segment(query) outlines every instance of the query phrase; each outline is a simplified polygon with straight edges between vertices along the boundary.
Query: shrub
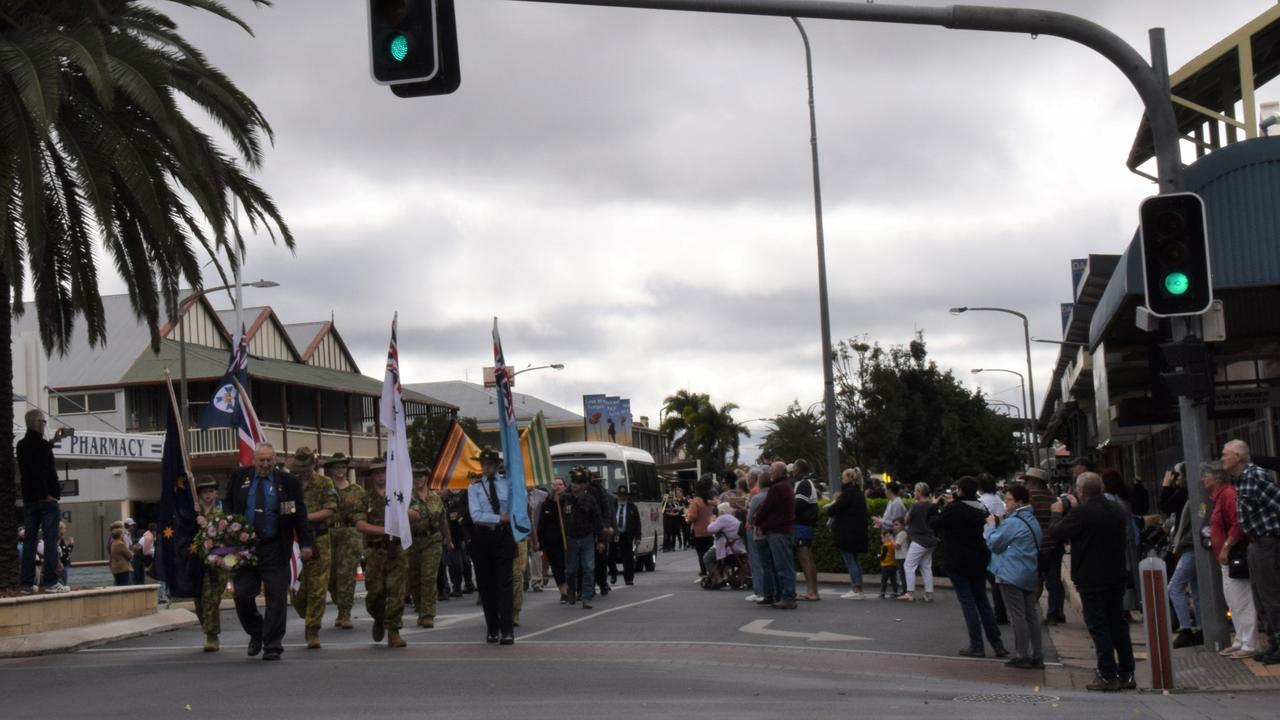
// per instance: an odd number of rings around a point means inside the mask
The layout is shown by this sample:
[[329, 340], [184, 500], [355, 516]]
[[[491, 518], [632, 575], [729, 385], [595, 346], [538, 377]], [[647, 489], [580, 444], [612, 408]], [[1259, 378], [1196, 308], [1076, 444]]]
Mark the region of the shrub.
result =
[[[831, 532], [827, 525], [826, 509], [830, 501], [822, 498], [819, 502], [820, 513], [813, 544], [813, 552], [818, 572], [848, 574], [841, 552], [833, 546]], [[880, 555], [882, 531], [869, 523], [870, 519], [882, 516], [889, 501], [884, 498], [867, 499], [868, 519], [868, 551], [860, 556], [860, 563], [864, 573], [878, 574], [880, 570]], [[940, 544], [935, 550], [933, 558], [933, 572], [936, 577], [945, 577], [945, 550]], [[909, 508], [913, 500], [904, 498], [904, 502]], [[899, 558], [899, 564], [906, 558]]]

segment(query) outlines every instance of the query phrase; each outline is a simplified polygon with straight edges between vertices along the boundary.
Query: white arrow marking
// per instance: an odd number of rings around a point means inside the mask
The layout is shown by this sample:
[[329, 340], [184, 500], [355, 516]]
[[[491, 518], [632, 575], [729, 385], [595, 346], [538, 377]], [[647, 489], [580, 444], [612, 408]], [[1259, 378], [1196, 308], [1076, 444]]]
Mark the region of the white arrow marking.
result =
[[811, 642], [860, 641], [871, 640], [871, 638], [859, 636], [834, 633], [824, 631], [816, 633], [797, 632], [768, 629], [768, 625], [774, 621], [766, 619], [753, 621], [739, 628], [739, 632], [762, 635], [792, 638], [801, 638]]

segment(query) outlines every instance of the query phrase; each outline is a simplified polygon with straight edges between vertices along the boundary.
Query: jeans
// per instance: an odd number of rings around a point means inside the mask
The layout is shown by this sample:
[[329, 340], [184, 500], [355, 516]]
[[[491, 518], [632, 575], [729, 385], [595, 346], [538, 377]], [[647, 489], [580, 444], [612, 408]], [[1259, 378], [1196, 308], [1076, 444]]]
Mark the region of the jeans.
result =
[[969, 648], [980, 651], [983, 647], [983, 630], [993, 649], [1002, 645], [1000, 632], [990, 603], [986, 593], [986, 572], [982, 571], [966, 575], [953, 570], [950, 577], [957, 598], [960, 603], [969, 636]]
[[1008, 613], [1009, 620], [1014, 632], [1014, 656], [1038, 660], [1043, 660], [1041, 628], [1038, 606], [1034, 592], [1024, 590], [1014, 585], [1000, 582], [997, 587], [1004, 597], [1004, 603]]
[[569, 588], [572, 593], [575, 589], [575, 580], [578, 585], [577, 591], [584, 601], [590, 601], [594, 596], [595, 592], [594, 573], [595, 551], [595, 535], [590, 535], [576, 537], [569, 537], [569, 548], [565, 563]]
[[846, 564], [851, 581], [853, 590], [861, 591], [863, 584], [863, 574], [859, 558], [857, 554], [846, 550], [840, 550], [842, 556]]
[[46, 549], [43, 560], [42, 586], [51, 587], [58, 582], [57, 564], [58, 560], [57, 542], [60, 517], [58, 501], [54, 500], [24, 503], [24, 527], [25, 537], [21, 561], [21, 587], [32, 587], [36, 585], [35, 561], [38, 541], [42, 531]]
[[[1200, 613], [1194, 551], [1189, 548], [1180, 555], [1168, 585], [1168, 595], [1178, 621], [1180, 630], [1188, 630], [1199, 625]], [[1187, 597], [1188, 592], [1194, 605], [1196, 621], [1192, 623]]]
[[766, 597], [765, 592], [766, 579], [759, 549], [752, 529], [745, 529], [744, 539], [747, 547], [754, 595], [760, 598]]
[[1049, 619], [1058, 618], [1064, 615], [1065, 590], [1062, 580], [1062, 564], [1064, 553], [1060, 548], [1041, 555], [1039, 559], [1039, 570], [1044, 589], [1048, 595], [1046, 615]]
[[1258, 620], [1265, 624], [1272, 633], [1271, 649], [1275, 649], [1280, 635], [1280, 536], [1251, 537], [1247, 552], [1247, 559], [1250, 570], [1250, 580], [1255, 608]]
[[1105, 678], [1127, 677], [1134, 672], [1135, 663], [1126, 614], [1123, 606], [1125, 589], [1122, 584], [1107, 587], [1080, 589], [1084, 620], [1095, 645], [1098, 673]]
[[896, 566], [890, 567], [886, 567], [882, 566], [881, 571], [880, 595], [884, 596], [891, 584], [892, 587], [892, 595], [896, 597], [899, 593], [899, 584], [898, 580], [901, 570], [900, 566]]
[[776, 586], [776, 577], [772, 555], [766, 538], [762, 536], [756, 536], [755, 543], [759, 564], [753, 567], [753, 583], [759, 577], [759, 589], [755, 594], [766, 600], [773, 601], [777, 599]]
[[796, 598], [795, 587], [796, 572], [793, 546], [794, 540], [792, 534], [776, 533], [766, 533], [766, 542], [773, 568], [774, 576], [775, 600], [785, 602], [794, 602]]

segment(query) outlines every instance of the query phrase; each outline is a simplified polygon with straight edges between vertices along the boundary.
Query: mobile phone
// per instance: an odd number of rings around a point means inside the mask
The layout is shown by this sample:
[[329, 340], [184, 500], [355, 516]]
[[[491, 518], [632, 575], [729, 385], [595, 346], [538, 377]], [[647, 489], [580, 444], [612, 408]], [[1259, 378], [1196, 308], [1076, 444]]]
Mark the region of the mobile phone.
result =
[[60, 429], [62, 437], [71, 437], [75, 435], [75, 428], [71, 427], [64, 427]]

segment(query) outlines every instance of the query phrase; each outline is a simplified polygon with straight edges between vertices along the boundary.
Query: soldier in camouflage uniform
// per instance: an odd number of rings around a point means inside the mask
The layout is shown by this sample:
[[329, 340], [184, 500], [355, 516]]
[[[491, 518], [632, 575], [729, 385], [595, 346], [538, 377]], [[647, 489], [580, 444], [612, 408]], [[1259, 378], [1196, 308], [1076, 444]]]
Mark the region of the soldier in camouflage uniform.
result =
[[373, 621], [372, 637], [375, 642], [380, 642], [386, 634], [388, 647], [401, 648], [407, 644], [400, 636], [405, 599], [407, 567], [407, 554], [401, 547], [398, 539], [385, 534], [385, 513], [391, 501], [386, 494], [386, 462], [378, 461], [370, 466], [371, 483], [364, 507], [356, 516], [356, 527], [366, 537], [366, 557], [365, 584], [367, 592], [365, 606]]
[[337, 510], [337, 496], [332, 480], [315, 471], [315, 455], [308, 447], [301, 447], [296, 450], [291, 462], [291, 470], [303, 487], [303, 499], [308, 512], [307, 517], [315, 542], [313, 556], [304, 561], [299, 581], [301, 586], [292, 596], [293, 604], [300, 617], [305, 618], [305, 639], [309, 649], [320, 648], [319, 631], [322, 623], [329, 583], [331, 556], [330, 522]]
[[437, 583], [443, 551], [447, 548], [453, 549], [443, 500], [427, 486], [430, 472], [427, 468], [414, 468], [414, 495], [408, 510], [413, 541], [408, 553], [408, 586], [418, 615], [417, 626], [432, 629], [437, 608], [438, 590]]
[[360, 484], [349, 481], [349, 459], [342, 453], [337, 453], [324, 463], [325, 472], [332, 480], [337, 498], [337, 512], [331, 520], [330, 534], [332, 550], [332, 559], [329, 586], [338, 614], [334, 628], [352, 629], [351, 612], [354, 603], [357, 565], [363, 553], [363, 539], [355, 526], [357, 514], [365, 507], [366, 491]]
[[[205, 635], [204, 652], [215, 652], [219, 650], [220, 621], [220, 606], [228, 580], [228, 571], [212, 567], [206, 564], [203, 568], [203, 578], [200, 596], [195, 599], [195, 609]], [[202, 526], [210, 522], [215, 522], [224, 516], [222, 503], [218, 496], [219, 481], [215, 478], [206, 476], [199, 479], [196, 484], [197, 494], [197, 514], [202, 520], [196, 521]]]

